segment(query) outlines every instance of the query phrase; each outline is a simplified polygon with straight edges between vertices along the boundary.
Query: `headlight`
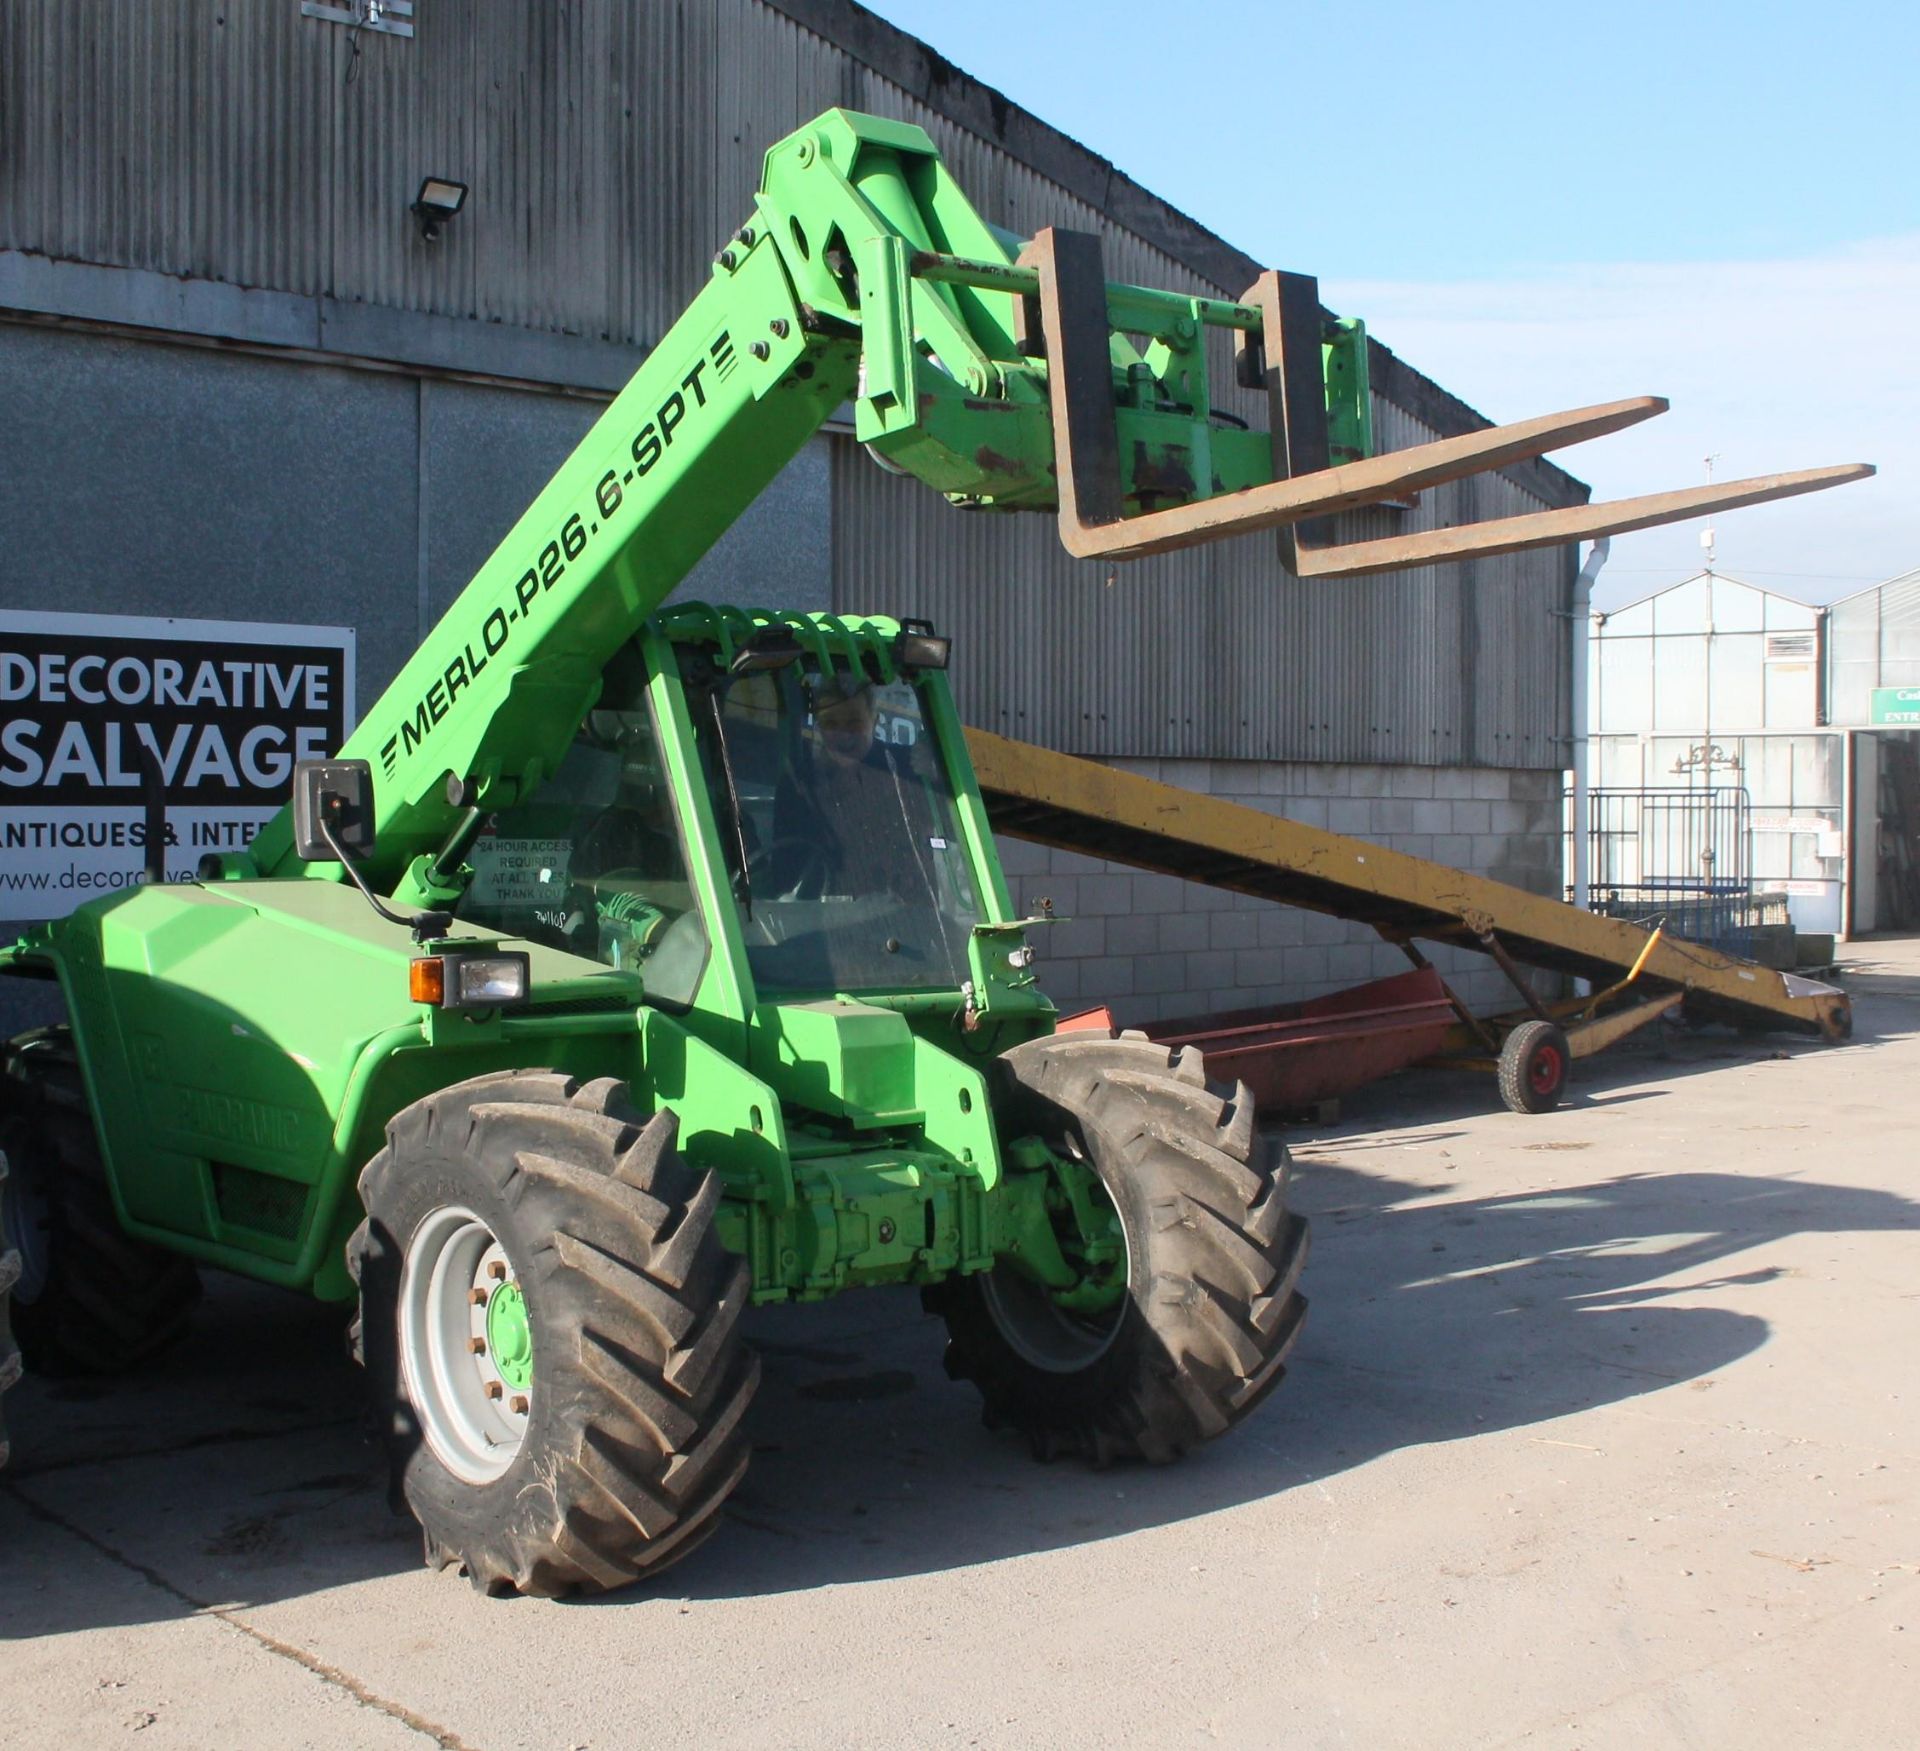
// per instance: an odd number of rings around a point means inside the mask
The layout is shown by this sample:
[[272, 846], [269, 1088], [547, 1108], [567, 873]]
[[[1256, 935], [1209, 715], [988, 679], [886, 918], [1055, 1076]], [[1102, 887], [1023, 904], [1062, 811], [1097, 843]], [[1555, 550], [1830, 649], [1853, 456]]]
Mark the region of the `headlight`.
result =
[[418, 957], [409, 964], [409, 988], [411, 1001], [443, 1007], [491, 1008], [525, 1001], [529, 987], [529, 959], [525, 953], [499, 954], [446, 954]]
[[909, 671], [946, 669], [949, 665], [951, 640], [935, 633], [931, 623], [924, 620], [906, 619], [901, 622], [901, 629], [892, 647], [896, 666]]

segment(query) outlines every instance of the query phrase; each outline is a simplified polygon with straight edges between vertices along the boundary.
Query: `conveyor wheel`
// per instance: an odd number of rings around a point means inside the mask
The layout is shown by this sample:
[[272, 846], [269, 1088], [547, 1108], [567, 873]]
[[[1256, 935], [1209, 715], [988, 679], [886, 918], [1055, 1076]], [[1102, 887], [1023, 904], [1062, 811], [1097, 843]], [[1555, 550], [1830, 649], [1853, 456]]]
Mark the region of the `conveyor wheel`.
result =
[[1563, 1030], [1550, 1021], [1531, 1020], [1511, 1030], [1503, 1046], [1498, 1063], [1498, 1081], [1502, 1100], [1514, 1113], [1539, 1114], [1551, 1111], [1561, 1102], [1571, 1061], [1569, 1042]]

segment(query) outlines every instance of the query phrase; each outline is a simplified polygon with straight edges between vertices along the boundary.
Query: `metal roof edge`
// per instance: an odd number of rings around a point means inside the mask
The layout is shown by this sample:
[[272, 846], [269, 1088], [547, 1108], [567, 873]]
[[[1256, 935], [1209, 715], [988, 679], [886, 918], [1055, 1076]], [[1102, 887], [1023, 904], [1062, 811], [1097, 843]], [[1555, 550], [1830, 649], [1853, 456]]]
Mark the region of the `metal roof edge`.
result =
[[1710, 577], [1720, 582], [1735, 584], [1759, 594], [1775, 598], [1821, 614], [1836, 604], [1811, 602], [1787, 592], [1762, 586], [1723, 570], [1712, 570], [1705, 567], [1639, 597], [1599, 612], [1610, 618], [1647, 603], [1704, 577]]
[[1834, 599], [1827, 607], [1836, 607], [1882, 591], [1894, 586], [1920, 584], [1920, 567], [1914, 567]]
[[39, 320], [92, 326], [159, 341], [186, 339], [342, 362], [366, 362], [431, 373], [443, 373], [608, 398], [623, 388], [647, 353], [645, 348], [470, 318], [460, 318], [325, 297], [240, 287], [227, 283], [0, 249], [0, 322]]

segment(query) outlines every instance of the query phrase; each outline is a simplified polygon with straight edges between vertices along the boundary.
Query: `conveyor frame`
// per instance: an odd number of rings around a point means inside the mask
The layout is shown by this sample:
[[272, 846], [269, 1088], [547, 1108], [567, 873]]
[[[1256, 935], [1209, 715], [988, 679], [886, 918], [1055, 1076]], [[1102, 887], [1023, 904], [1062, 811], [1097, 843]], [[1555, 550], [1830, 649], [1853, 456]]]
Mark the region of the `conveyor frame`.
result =
[[1371, 925], [1419, 961], [1416, 941], [1450, 944], [1491, 954], [1514, 978], [1529, 1011], [1517, 1017], [1474, 1018], [1462, 1008], [1462, 1026], [1493, 1052], [1510, 1022], [1562, 1018], [1517, 976], [1516, 962], [1589, 980], [1601, 995], [1579, 1000], [1565, 1019], [1570, 1040], [1589, 1030], [1577, 1057], [1620, 1038], [1630, 1013], [1638, 1026], [1682, 1002], [1689, 1016], [1753, 1027], [1789, 1028], [1838, 1040], [1851, 1033], [1851, 1003], [1843, 991], [1477, 875], [1243, 805], [970, 727], [968, 742], [988, 817], [997, 832]]

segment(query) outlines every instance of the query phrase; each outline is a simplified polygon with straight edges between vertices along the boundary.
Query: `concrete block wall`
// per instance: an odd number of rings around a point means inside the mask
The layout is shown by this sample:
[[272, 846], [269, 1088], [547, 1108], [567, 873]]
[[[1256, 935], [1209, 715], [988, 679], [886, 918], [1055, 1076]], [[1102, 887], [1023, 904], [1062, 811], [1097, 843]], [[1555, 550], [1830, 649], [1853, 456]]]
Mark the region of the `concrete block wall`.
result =
[[[1063, 921], [1034, 933], [1043, 987], [1064, 1011], [1106, 1003], [1123, 1023], [1297, 1000], [1407, 970], [1405, 956], [1362, 926], [1003, 836], [998, 844], [1016, 906], [1030, 912], [1047, 896]], [[1118, 767], [1432, 859], [1555, 897], [1562, 893], [1560, 776], [1538, 771], [1136, 758], [1110, 762]], [[1427, 952], [1466, 1002], [1486, 1010], [1513, 1008], [1510, 986], [1483, 955], [1429, 946]], [[0, 980], [0, 1037], [59, 1018], [61, 1000], [54, 986]]]
[[[1032, 912], [1047, 897], [1063, 921], [1035, 933], [1043, 988], [1065, 1011], [1105, 1004], [1123, 1024], [1302, 999], [1407, 970], [1406, 956], [1362, 925], [1002, 836], [998, 845], [1017, 907]], [[1185, 759], [1115, 759], [1114, 766], [1557, 897], [1561, 892], [1561, 775], [1548, 771]], [[1483, 955], [1432, 946], [1426, 951], [1465, 1000], [1480, 1010], [1513, 1007], [1511, 987]]]

